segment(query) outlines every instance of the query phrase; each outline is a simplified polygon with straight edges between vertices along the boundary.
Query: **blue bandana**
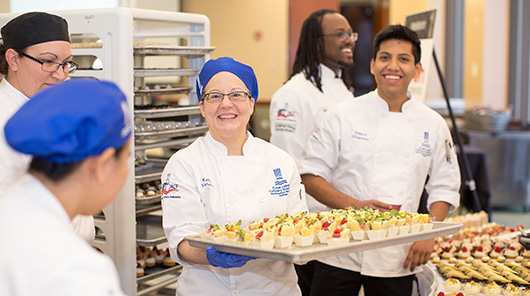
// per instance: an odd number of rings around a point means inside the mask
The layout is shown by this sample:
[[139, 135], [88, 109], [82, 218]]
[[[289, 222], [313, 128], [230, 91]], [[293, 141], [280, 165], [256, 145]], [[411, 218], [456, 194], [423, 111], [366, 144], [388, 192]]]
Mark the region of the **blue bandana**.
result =
[[132, 129], [131, 115], [125, 95], [114, 83], [89, 79], [72, 79], [39, 92], [18, 110], [5, 126], [5, 134], [8, 144], [16, 150], [22, 153], [32, 155], [38, 158], [57, 163], [67, 163], [79, 161], [89, 157], [98, 155], [109, 147], [118, 148], [122, 147], [131, 135]]
[[213, 76], [220, 72], [229, 72], [240, 78], [250, 92], [252, 98], [256, 101], [258, 97], [258, 88], [257, 79], [252, 68], [229, 57], [223, 57], [216, 59], [212, 59], [206, 62], [198, 76], [196, 83], [196, 89], [199, 102], [202, 98], [202, 93], [205, 87]]

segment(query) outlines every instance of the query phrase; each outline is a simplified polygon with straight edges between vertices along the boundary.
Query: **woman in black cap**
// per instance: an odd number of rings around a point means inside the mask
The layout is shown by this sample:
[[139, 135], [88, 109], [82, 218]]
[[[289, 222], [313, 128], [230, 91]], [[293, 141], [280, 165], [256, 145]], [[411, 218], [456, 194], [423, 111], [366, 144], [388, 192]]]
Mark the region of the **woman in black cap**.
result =
[[[25, 173], [31, 158], [12, 149], [5, 143], [4, 130], [5, 123], [12, 115], [35, 94], [48, 87], [64, 81], [68, 75], [76, 70], [77, 66], [72, 60], [72, 56], [67, 22], [62, 17], [42, 12], [29, 12], [21, 15], [11, 20], [1, 28], [0, 57], [0, 73], [5, 76], [0, 82], [0, 196]], [[92, 217], [79, 217], [74, 220], [74, 224], [79, 234], [90, 242], [94, 236], [94, 222]]]

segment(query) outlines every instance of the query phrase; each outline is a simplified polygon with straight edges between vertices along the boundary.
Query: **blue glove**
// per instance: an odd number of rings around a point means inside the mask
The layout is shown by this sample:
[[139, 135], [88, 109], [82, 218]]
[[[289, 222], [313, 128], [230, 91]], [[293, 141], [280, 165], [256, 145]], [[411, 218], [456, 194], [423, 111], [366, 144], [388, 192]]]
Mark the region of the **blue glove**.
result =
[[227, 268], [240, 267], [244, 265], [251, 260], [258, 259], [255, 257], [253, 257], [228, 253], [219, 252], [211, 246], [209, 246], [206, 252], [208, 261], [212, 266], [217, 267]]

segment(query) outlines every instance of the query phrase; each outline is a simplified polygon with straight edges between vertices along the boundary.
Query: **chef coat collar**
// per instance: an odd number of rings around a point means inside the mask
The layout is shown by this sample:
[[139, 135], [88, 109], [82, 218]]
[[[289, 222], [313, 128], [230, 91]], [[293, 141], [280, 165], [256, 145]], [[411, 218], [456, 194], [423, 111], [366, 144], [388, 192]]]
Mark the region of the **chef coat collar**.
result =
[[[373, 91], [373, 92], [376, 98], [377, 98], [378, 106], [381, 112], [389, 112], [389, 107], [387, 102], [382, 98], [380, 96], [377, 89]], [[408, 90], [407, 93], [408, 100], [403, 103], [402, 108], [402, 113], [407, 113], [410, 108], [412, 104], [412, 95]]]
[[16, 105], [20, 107], [28, 101], [29, 101], [29, 98], [27, 97], [21, 92], [10, 84], [5, 77], [1, 80], [0, 85], [0, 90], [4, 90], [8, 95], [7, 97], [13, 100], [13, 101]]
[[[212, 137], [210, 132], [208, 131], [206, 135], [205, 134], [205, 138], [212, 149], [214, 155], [219, 156], [228, 156], [228, 152], [226, 146]], [[251, 145], [253, 137], [253, 136], [248, 130], [247, 132], [247, 139], [243, 147], [243, 155], [247, 155], [247, 154], [250, 150], [252, 145]]]
[[25, 188], [26, 192], [39, 193], [35, 195], [29, 196], [23, 196], [20, 198], [29, 198], [35, 202], [42, 204], [47, 207], [51, 209], [60, 219], [64, 220], [66, 224], [70, 225], [72, 228], [72, 232], [74, 229], [71, 220], [65, 208], [53, 193], [45, 186], [34, 176], [28, 173], [24, 175], [20, 181], [19, 180], [20, 184], [27, 184], [22, 188]]
[[338, 68], [338, 73], [336, 73], [331, 69], [325, 65], [324, 64], [320, 64], [320, 68], [321, 76], [322, 78], [337, 79], [341, 79], [342, 71], [342, 69]]

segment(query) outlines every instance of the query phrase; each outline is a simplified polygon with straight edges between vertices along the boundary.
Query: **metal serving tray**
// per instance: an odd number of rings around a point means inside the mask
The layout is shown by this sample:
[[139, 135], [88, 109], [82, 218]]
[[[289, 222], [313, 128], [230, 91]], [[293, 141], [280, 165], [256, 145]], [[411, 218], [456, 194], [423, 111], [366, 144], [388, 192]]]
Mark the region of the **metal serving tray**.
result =
[[198, 73], [198, 69], [185, 69], [165, 68], [134, 68], [134, 77], [149, 77], [172, 76], [193, 76]]
[[150, 159], [146, 163], [135, 168], [135, 182], [136, 184], [160, 180], [162, 172], [168, 160], [154, 160]]
[[162, 195], [158, 194], [153, 196], [137, 197], [135, 198], [137, 206], [138, 205], [147, 205], [159, 202], [161, 201], [161, 196]]
[[304, 263], [310, 260], [334, 256], [386, 247], [411, 242], [453, 234], [459, 231], [463, 224], [452, 222], [434, 222], [433, 229], [409, 234], [375, 240], [367, 240], [358, 242], [352, 241], [345, 245], [339, 246], [330, 246], [318, 243], [308, 247], [292, 247], [285, 249], [275, 249], [267, 250], [256, 247], [225, 243], [218, 243], [213, 241], [200, 238], [199, 235], [186, 237], [192, 247], [206, 248], [213, 245], [218, 251], [256, 257], [273, 259], [296, 263]]
[[134, 91], [134, 95], [151, 96], [160, 95], [179, 94], [183, 94], [183, 93], [187, 94], [193, 89], [190, 87], [169, 87], [171, 88], [149, 89], [139, 89]]
[[136, 118], [157, 118], [177, 116], [190, 115], [200, 114], [200, 109], [198, 105], [193, 106], [168, 106], [165, 108], [156, 108], [140, 110], [135, 109], [134, 114]]
[[137, 218], [136, 231], [137, 235], [136, 242], [138, 246], [151, 247], [163, 243], [167, 241], [165, 235], [164, 231], [162, 227], [162, 216], [156, 215], [146, 215], [144, 216], [138, 216]]
[[197, 134], [205, 134], [208, 130], [208, 125], [203, 125], [199, 126], [190, 127], [175, 129], [158, 131], [142, 132], [135, 132], [135, 142], [143, 140], [149, 140], [161, 138], [170, 138], [186, 136]]
[[134, 54], [137, 55], [179, 55], [192, 56], [209, 54], [213, 52], [216, 47], [200, 47], [178, 46], [163, 46], [158, 45], [154, 46], [134, 46]]

